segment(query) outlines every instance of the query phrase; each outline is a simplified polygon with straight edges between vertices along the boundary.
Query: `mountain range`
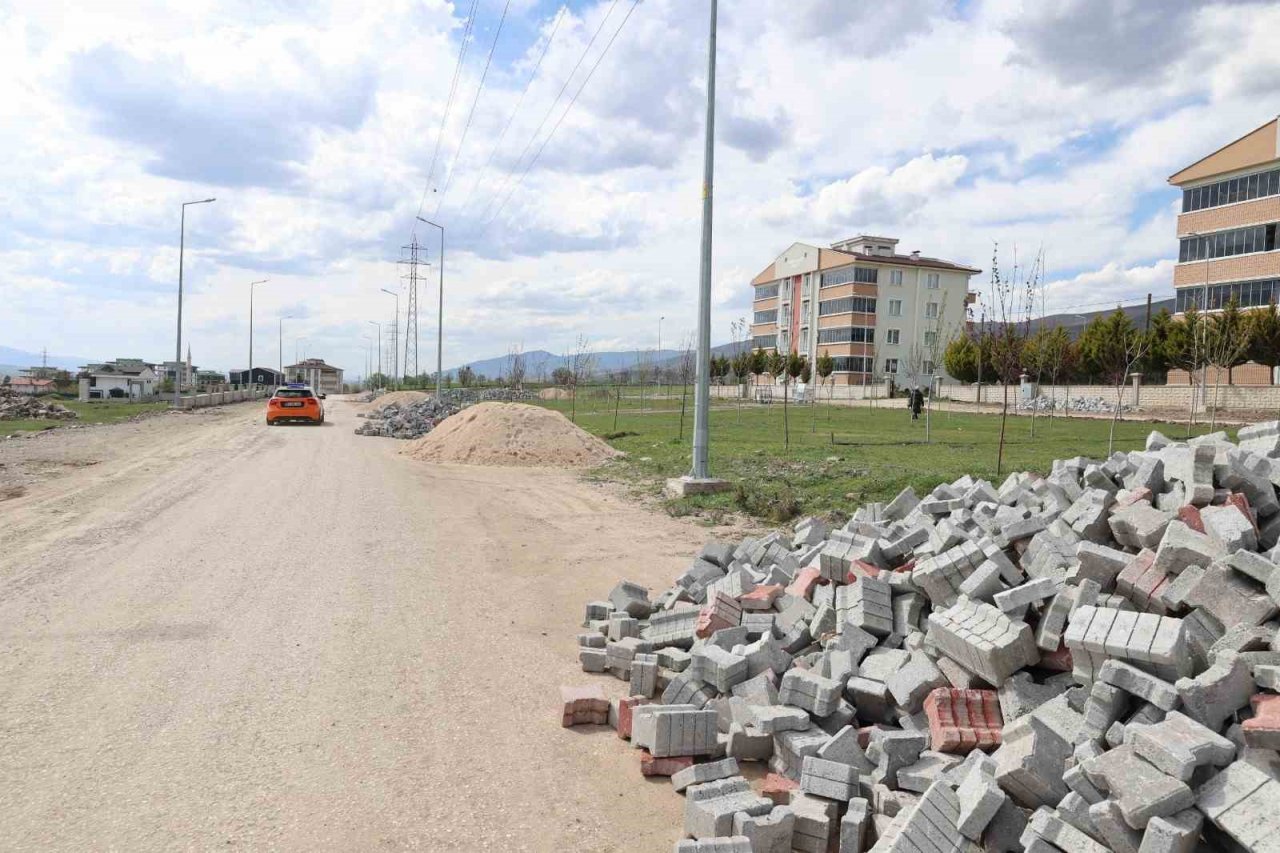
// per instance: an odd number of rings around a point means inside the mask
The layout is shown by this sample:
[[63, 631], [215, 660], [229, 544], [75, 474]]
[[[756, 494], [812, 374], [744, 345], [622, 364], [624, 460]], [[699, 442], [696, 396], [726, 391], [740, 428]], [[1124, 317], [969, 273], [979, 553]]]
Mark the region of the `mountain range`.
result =
[[[676, 367], [682, 355], [682, 351], [665, 349], [660, 352], [652, 350], [637, 350], [598, 352], [593, 354], [593, 366], [595, 374], [603, 374], [634, 367], [643, 356], [651, 366], [655, 364], [665, 368]], [[557, 354], [544, 350], [534, 350], [523, 353], [526, 377], [531, 380], [549, 379], [551, 374], [557, 367], [568, 366], [572, 359], [572, 354]], [[491, 379], [509, 375], [511, 367], [511, 355], [506, 355], [469, 362], [449, 370], [454, 373], [463, 366], [470, 367], [476, 374]], [[734, 343], [712, 347], [712, 355], [717, 356], [734, 352]]]

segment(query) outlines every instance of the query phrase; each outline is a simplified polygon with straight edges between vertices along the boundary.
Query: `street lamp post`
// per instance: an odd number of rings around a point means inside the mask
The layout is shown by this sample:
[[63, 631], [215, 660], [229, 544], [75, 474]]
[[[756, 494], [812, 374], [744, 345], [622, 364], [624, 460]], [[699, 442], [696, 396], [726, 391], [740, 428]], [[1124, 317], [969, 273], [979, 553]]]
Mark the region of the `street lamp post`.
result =
[[371, 379], [372, 371], [372, 353], [373, 339], [366, 335], [361, 337], [366, 341], [365, 347], [366, 351], [365, 373], [365, 383], [371, 391], [372, 389], [372, 383]]
[[279, 318], [278, 341], [278, 346], [279, 350], [278, 355], [279, 360], [278, 367], [280, 375], [280, 380], [281, 384], [286, 384], [286, 378], [283, 369], [283, 357], [282, 332], [284, 319], [294, 319], [293, 315], [284, 315]]
[[657, 364], [655, 365], [657, 372], [657, 379], [660, 391], [661, 384], [662, 366], [662, 326], [665, 316], [660, 314], [658, 327], [657, 348]]
[[690, 477], [695, 480], [709, 480], [709, 377], [712, 267], [712, 245], [716, 72], [716, 52], [718, 0], [711, 0], [710, 7], [706, 124], [705, 132], [703, 200], [702, 216], [699, 302], [693, 449]]
[[249, 348], [248, 381], [244, 384], [253, 385], [253, 354], [254, 332], [254, 288], [258, 285], [268, 282], [270, 279], [250, 282], [249, 334]]
[[217, 200], [212, 197], [207, 199], [183, 203], [181, 207], [180, 230], [180, 252], [177, 327], [175, 357], [174, 407], [180, 407], [180, 401], [182, 377], [182, 364], [181, 347], [182, 325], [183, 285], [183, 269], [185, 242], [185, 208], [190, 205], [211, 203]]
[[377, 369], [378, 373], [382, 373], [383, 367], [382, 332], [381, 324], [376, 321], [367, 321], [368, 323], [378, 328], [378, 360]]
[[417, 219], [440, 230], [439, 295], [438, 315], [437, 348], [436, 393], [438, 399], [442, 392], [442, 366], [443, 292], [445, 237], [445, 228], [418, 215]]
[[399, 329], [399, 308], [398, 293], [393, 292], [384, 288], [380, 288], [381, 292], [391, 295], [395, 298], [395, 310], [392, 339], [393, 347], [393, 373], [397, 381], [400, 377], [399, 354], [398, 327]]

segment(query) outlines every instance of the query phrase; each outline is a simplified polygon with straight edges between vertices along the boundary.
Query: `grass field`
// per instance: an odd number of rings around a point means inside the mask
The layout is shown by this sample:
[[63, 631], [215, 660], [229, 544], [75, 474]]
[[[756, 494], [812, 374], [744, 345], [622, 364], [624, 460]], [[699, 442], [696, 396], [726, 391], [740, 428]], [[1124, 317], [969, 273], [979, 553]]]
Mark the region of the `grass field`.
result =
[[[767, 405], [714, 400], [710, 419], [712, 475], [732, 481], [739, 488], [726, 494], [667, 502], [668, 511], [678, 515], [699, 512], [713, 516], [730, 509], [780, 523], [797, 515], [852, 510], [865, 502], [889, 500], [907, 484], [921, 492], [968, 474], [998, 483], [1011, 471], [1047, 472], [1055, 459], [1082, 455], [1101, 459], [1107, 456], [1109, 420], [1038, 416], [1033, 438], [1031, 417], [1009, 417], [1002, 474], [996, 472], [1000, 416], [947, 412], [945, 402], [931, 416], [931, 441], [926, 444], [924, 415], [913, 423], [902, 400], [880, 401], [884, 408], [819, 405], [790, 407], [790, 447], [785, 447], [782, 403]], [[596, 476], [627, 481], [643, 492], [657, 495], [666, 478], [686, 474], [690, 463], [693, 399], [688, 400], [682, 440], [680, 436], [679, 394], [641, 412], [638, 397], [623, 396], [615, 421], [614, 399], [584, 397], [576, 402], [576, 422], [629, 455], [624, 462], [600, 470]], [[1153, 427], [1173, 437], [1185, 437], [1186, 425], [1119, 422], [1116, 450], [1140, 449]], [[544, 405], [570, 415], [571, 401], [542, 401]]]
[[22, 420], [0, 421], [0, 436], [21, 432], [46, 430], [73, 424], [98, 424], [119, 422], [144, 413], [164, 410], [170, 405], [166, 402], [134, 402], [98, 401], [90, 402], [68, 401], [57, 401], [62, 405], [79, 413], [79, 419], [65, 421], [53, 420]]

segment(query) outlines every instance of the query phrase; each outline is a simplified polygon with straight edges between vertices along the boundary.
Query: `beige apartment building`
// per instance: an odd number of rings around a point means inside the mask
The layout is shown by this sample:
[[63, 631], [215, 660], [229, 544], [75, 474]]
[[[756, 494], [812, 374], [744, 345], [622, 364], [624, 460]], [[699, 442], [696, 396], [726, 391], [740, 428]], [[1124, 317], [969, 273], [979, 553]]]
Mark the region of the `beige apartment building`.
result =
[[1241, 307], [1263, 306], [1280, 298], [1280, 252], [1277, 245], [1277, 225], [1280, 221], [1280, 137], [1277, 120], [1273, 120], [1169, 177], [1169, 182], [1183, 190], [1181, 213], [1177, 222], [1179, 253], [1174, 275], [1177, 312], [1191, 305], [1212, 310], [1224, 307], [1233, 296]]
[[947, 342], [965, 328], [967, 304], [971, 301], [970, 278], [982, 271], [965, 265], [923, 256], [917, 250], [905, 255], [897, 253], [898, 239], [863, 235], [824, 248], [796, 242], [752, 280], [754, 290], [752, 347], [804, 354], [813, 362], [825, 351], [836, 361], [832, 380], [837, 384], [861, 385], [892, 377], [900, 385], [928, 385], [932, 377], [945, 375], [940, 361]]

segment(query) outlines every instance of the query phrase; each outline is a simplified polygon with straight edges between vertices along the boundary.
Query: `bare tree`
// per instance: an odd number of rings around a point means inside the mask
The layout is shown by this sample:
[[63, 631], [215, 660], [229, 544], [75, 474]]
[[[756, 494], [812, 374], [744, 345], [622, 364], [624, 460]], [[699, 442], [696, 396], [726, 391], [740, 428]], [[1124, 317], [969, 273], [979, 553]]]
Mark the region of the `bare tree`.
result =
[[633, 374], [640, 388], [640, 410], [642, 414], [645, 407], [645, 401], [646, 387], [652, 370], [650, 354], [646, 351], [637, 351], [637, 359]]
[[684, 340], [681, 353], [678, 359], [677, 368], [678, 377], [682, 387], [682, 393], [680, 423], [678, 436], [679, 440], [683, 441], [683, 426], [685, 418], [688, 388], [694, 377], [696, 368], [696, 354], [694, 348], [694, 339], [691, 332]]
[[526, 360], [523, 351], [522, 343], [512, 343], [509, 348], [508, 358], [509, 366], [509, 381], [512, 388], [518, 390], [522, 390], [526, 372]]
[[999, 245], [993, 247], [993, 256], [990, 284], [996, 327], [992, 337], [992, 365], [1002, 385], [1002, 403], [1000, 433], [997, 460], [997, 476], [1002, 472], [1007, 423], [1009, 382], [1021, 374], [1024, 347], [1029, 334], [1035, 294], [1039, 275], [1039, 257], [1033, 263], [1029, 274], [1018, 269], [1016, 245], [1012, 273], [1007, 279], [1001, 275], [999, 261]]
[[579, 335], [572, 351], [569, 356], [567, 367], [569, 371], [571, 390], [571, 419], [576, 422], [576, 402], [578, 388], [583, 381], [588, 379], [593, 375], [595, 368], [596, 356], [593, 348], [585, 336]]

